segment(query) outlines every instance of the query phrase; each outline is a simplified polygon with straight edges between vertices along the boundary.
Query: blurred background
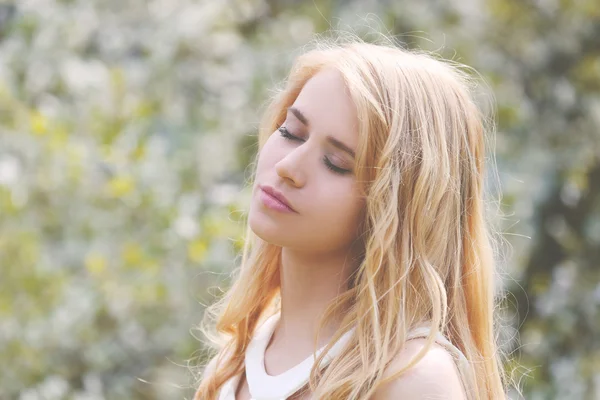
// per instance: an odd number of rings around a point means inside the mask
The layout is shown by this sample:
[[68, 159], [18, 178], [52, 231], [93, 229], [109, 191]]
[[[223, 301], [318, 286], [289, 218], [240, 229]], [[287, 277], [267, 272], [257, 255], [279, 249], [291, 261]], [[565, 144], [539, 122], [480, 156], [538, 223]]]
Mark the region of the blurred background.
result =
[[528, 399], [600, 399], [600, 6], [596, 0], [471, 0], [467, 1], [283, 0], [22, 0], [0, 4], [0, 399], [189, 399], [194, 394], [192, 368], [207, 357], [197, 327], [205, 307], [226, 287], [240, 248], [248, 191], [244, 187], [248, 165], [256, 150], [255, 134], [263, 105], [305, 43], [330, 28], [350, 30], [370, 41], [377, 30], [394, 36], [408, 47], [429, 50], [476, 68], [494, 94], [497, 129], [494, 144], [501, 192], [499, 225], [509, 252], [499, 265], [504, 291], [502, 344], [513, 360], [505, 365]]

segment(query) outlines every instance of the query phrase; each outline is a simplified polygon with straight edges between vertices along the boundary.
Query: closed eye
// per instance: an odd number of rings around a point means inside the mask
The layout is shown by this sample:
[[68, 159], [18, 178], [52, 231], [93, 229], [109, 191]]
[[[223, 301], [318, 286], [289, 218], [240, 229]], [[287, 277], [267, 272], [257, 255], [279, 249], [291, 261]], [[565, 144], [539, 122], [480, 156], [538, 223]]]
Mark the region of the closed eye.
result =
[[[327, 168], [336, 173], [342, 175], [348, 174], [352, 172], [352, 171], [340, 168], [331, 163], [331, 161], [324, 155], [323, 161]], [[282, 136], [287, 140], [298, 141], [303, 141], [302, 139], [295, 136], [290, 133], [287, 128], [282, 126], [278, 128], [278, 130]]]
[[278, 128], [278, 130], [284, 138], [288, 139], [293, 140], [301, 141], [301, 139], [293, 135], [291, 135], [287, 128], [282, 126], [283, 127]]

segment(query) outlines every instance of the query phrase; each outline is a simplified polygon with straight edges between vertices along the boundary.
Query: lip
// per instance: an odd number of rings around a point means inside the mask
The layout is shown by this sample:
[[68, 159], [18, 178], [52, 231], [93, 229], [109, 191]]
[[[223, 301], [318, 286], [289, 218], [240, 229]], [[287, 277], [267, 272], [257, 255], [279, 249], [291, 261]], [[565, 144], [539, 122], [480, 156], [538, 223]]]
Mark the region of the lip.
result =
[[291, 205], [290, 203], [282, 193], [276, 189], [270, 186], [266, 185], [259, 185], [263, 196], [261, 196], [263, 201], [268, 207], [276, 209], [280, 211], [297, 212]]

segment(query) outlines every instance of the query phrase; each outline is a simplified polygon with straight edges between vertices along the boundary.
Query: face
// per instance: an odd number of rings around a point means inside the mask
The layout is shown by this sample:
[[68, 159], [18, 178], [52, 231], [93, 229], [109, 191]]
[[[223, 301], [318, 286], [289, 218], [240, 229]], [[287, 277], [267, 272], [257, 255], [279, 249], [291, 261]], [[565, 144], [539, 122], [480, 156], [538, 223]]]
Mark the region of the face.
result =
[[[360, 196], [354, 174], [355, 162], [352, 153], [356, 151], [358, 135], [356, 111], [340, 74], [336, 70], [329, 69], [318, 72], [306, 83], [293, 104], [288, 110], [285, 122], [272, 134], [259, 153], [256, 176], [248, 218], [251, 229], [263, 240], [280, 246], [317, 254], [324, 254], [350, 250], [351, 246], [358, 235], [358, 227], [364, 203]], [[261, 189], [265, 185], [274, 188], [282, 194], [294, 211], [281, 210], [271, 204], [275, 201]]]

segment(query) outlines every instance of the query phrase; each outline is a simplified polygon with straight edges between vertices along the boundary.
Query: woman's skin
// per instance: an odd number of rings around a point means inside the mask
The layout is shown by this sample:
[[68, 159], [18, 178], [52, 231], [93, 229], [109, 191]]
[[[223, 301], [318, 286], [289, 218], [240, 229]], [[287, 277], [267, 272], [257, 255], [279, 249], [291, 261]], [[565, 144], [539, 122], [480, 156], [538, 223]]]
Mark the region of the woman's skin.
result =
[[[353, 172], [339, 174], [329, 169], [322, 158], [326, 157], [336, 167], [351, 171], [355, 164], [351, 155], [331, 144], [327, 137], [332, 136], [355, 152], [358, 140], [356, 112], [340, 74], [331, 68], [316, 74], [306, 83], [292, 106], [303, 114], [308, 123], [289, 111], [283, 125], [297, 140], [285, 139], [278, 130], [272, 134], [260, 152], [248, 219], [252, 231], [265, 241], [282, 247], [281, 284], [281, 318], [265, 351], [265, 370], [269, 375], [276, 376], [290, 369], [313, 353], [313, 340], [321, 315], [330, 301], [347, 288], [348, 279], [362, 250], [358, 241], [359, 225], [365, 205], [364, 199], [360, 196]], [[423, 359], [407, 373], [378, 389], [371, 400], [394, 400], [399, 398], [464, 400], [459, 375], [451, 355], [435, 342]], [[418, 354], [425, 343], [424, 339], [409, 340], [384, 371], [385, 378], [405, 367], [408, 361]], [[260, 185], [269, 185], [282, 192], [296, 212], [286, 213], [266, 207], [262, 202]], [[340, 316], [322, 330], [318, 346], [323, 346], [331, 339], [341, 320]], [[236, 392], [236, 400], [249, 400], [250, 396], [246, 379], [243, 375]], [[291, 396], [289, 400], [309, 400], [310, 393]]]
[[[313, 352], [313, 339], [318, 327], [319, 319], [329, 302], [346, 288], [349, 276], [356, 265], [355, 258], [360, 249], [354, 244], [364, 203], [358, 192], [353, 171], [355, 157], [334, 145], [326, 138], [332, 136], [355, 152], [358, 138], [356, 112], [340, 74], [329, 68], [318, 73], [305, 84], [292, 106], [304, 116], [305, 122], [289, 109], [283, 127], [299, 139], [285, 139], [278, 130], [272, 134], [260, 152], [248, 219], [251, 229], [263, 240], [282, 247], [281, 284], [281, 318], [265, 353], [265, 369], [269, 375], [279, 375], [302, 361]], [[267, 208], [261, 200], [260, 185], [270, 185], [284, 194], [295, 212], [287, 213]], [[321, 331], [319, 347], [327, 343], [339, 325], [339, 320]], [[335, 167], [350, 171], [342, 174], [330, 170], [324, 160], [325, 156]], [[238, 399], [247, 399], [244, 379]]]

